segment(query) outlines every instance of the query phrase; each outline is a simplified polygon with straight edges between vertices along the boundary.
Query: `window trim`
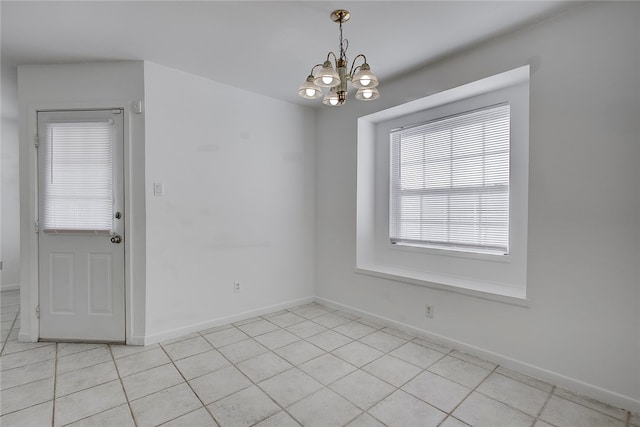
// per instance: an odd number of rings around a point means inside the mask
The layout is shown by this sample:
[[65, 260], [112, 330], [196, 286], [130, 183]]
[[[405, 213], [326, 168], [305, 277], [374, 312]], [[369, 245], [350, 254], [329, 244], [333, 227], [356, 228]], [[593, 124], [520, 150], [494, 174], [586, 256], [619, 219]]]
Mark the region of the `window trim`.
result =
[[[529, 65], [528, 65], [362, 117], [358, 118], [356, 256], [355, 272], [382, 278], [522, 305], [527, 305], [526, 292], [526, 260], [528, 207]], [[509, 183], [518, 194], [510, 197], [510, 205], [516, 207], [518, 218], [515, 224], [510, 216], [510, 222], [517, 228], [515, 241], [510, 239], [511, 254], [497, 255], [398, 245], [392, 245], [389, 240], [389, 153], [381, 152], [384, 142], [388, 148], [389, 136], [388, 131], [406, 124], [424, 122], [430, 118], [424, 115], [438, 109], [459, 108], [456, 103], [475, 99], [479, 102], [495, 103], [495, 97], [490, 96], [503, 90], [519, 91], [517, 119], [512, 116], [512, 127], [518, 126], [517, 142], [512, 140], [512, 158], [514, 154], [514, 144], [518, 144], [517, 157], [510, 160], [510, 166], [513, 172]], [[381, 224], [386, 224], [386, 230], [381, 232]], [[445, 266], [443, 271], [438, 271], [441, 265]], [[459, 269], [455, 265], [466, 266]]]

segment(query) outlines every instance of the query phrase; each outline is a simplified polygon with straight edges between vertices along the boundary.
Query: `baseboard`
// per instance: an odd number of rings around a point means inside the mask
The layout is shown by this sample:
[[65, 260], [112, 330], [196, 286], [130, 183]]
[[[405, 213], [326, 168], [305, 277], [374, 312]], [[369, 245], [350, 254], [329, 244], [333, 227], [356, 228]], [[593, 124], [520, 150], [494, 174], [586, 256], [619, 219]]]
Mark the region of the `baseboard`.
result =
[[19, 290], [20, 289], [20, 285], [18, 284], [2, 284], [4, 285], [0, 285], [0, 292], [8, 291]]
[[145, 344], [145, 337], [143, 336], [132, 336], [127, 339], [126, 344], [127, 345], [140, 346], [144, 346]]
[[[142, 345], [148, 345], [186, 335], [190, 333], [223, 325], [235, 322], [281, 310], [287, 309], [295, 306], [310, 303], [314, 301], [313, 296], [303, 298], [260, 308], [228, 316], [197, 323], [182, 327], [148, 335], [144, 337]], [[128, 342], [133, 344], [134, 338], [137, 342], [140, 337], [133, 337]]]
[[38, 340], [37, 338], [35, 339], [32, 338], [31, 334], [24, 332], [19, 332], [18, 335], [18, 341], [21, 342], [37, 342]]
[[635, 399], [579, 380], [502, 355], [485, 349], [452, 339], [400, 322], [353, 307], [320, 297], [315, 297], [315, 301], [321, 304], [353, 314], [358, 316], [411, 334], [418, 337], [427, 339], [481, 358], [530, 376], [567, 389], [584, 396], [592, 398], [604, 403], [633, 412], [640, 413], [640, 400]]

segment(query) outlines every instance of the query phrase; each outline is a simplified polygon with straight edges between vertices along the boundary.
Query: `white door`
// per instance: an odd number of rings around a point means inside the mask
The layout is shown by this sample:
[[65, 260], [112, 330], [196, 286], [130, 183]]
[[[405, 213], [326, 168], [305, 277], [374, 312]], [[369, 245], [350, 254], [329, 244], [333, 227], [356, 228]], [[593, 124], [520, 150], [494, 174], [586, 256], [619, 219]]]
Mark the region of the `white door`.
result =
[[123, 161], [123, 110], [116, 109], [89, 111], [38, 111], [38, 215], [39, 271], [40, 339], [120, 342], [125, 340]]

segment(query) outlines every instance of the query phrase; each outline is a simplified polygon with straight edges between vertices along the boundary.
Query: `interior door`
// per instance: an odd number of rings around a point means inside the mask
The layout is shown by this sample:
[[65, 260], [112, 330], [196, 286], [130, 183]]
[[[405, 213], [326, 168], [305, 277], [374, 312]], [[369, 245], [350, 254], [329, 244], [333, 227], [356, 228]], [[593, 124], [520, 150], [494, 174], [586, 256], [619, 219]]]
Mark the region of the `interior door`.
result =
[[123, 110], [117, 109], [88, 111], [38, 111], [38, 219], [37, 224], [39, 252], [40, 339], [55, 340], [121, 342], [125, 340], [124, 245], [123, 168]]

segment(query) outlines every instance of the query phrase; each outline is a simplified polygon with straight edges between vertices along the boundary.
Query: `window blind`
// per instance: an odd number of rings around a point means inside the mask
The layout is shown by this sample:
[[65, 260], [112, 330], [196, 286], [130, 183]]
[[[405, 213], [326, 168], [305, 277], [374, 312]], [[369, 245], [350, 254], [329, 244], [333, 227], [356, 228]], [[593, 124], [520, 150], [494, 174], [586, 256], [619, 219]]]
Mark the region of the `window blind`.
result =
[[77, 230], [112, 231], [113, 201], [113, 158], [112, 147], [113, 133], [111, 120], [102, 122], [79, 122], [67, 123], [51, 122], [46, 124], [46, 143], [44, 147], [43, 190], [43, 229], [48, 230]]
[[507, 254], [509, 249], [509, 169], [510, 147], [510, 108], [508, 104], [502, 104], [447, 117], [415, 126], [393, 130], [390, 134], [391, 145], [390, 214], [389, 234], [391, 243], [470, 251], [474, 252]]

